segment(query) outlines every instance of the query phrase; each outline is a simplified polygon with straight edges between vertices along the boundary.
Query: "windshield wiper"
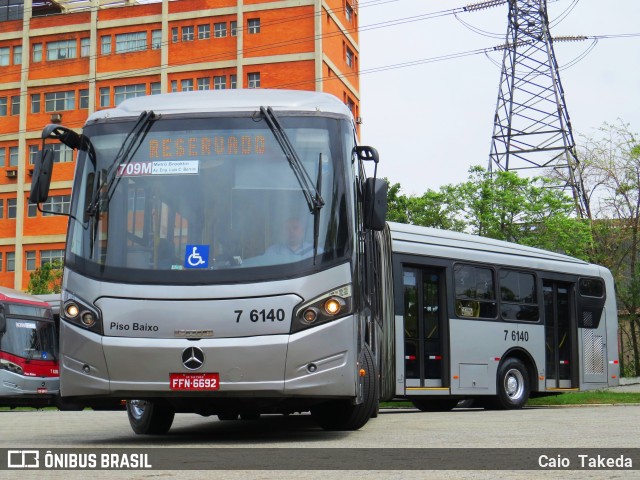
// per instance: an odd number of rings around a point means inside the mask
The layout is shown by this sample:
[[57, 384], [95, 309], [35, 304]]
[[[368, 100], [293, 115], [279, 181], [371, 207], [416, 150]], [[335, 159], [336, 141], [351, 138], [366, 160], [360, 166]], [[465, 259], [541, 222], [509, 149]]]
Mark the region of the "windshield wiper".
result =
[[121, 165], [126, 166], [137, 151], [150, 129], [154, 121], [158, 118], [153, 111], [144, 111], [139, 116], [133, 128], [129, 131], [113, 161], [108, 170], [100, 172], [96, 172], [97, 181], [95, 190], [92, 199], [87, 208], [87, 214], [91, 217], [96, 217], [100, 209], [100, 203], [105, 200], [108, 202], [111, 198], [116, 189], [121, 176], [116, 174]]
[[260, 107], [260, 110], [284, 153], [295, 176], [301, 187], [311, 213], [318, 211], [323, 207], [324, 201], [299, 157], [280, 122], [271, 107]]
[[262, 107], [261, 105], [260, 110], [273, 134], [280, 146], [301, 188], [306, 200], [309, 210], [314, 216], [314, 263], [317, 255], [319, 228], [319, 213], [325, 203], [321, 195], [322, 179], [322, 155], [320, 155], [316, 185], [314, 183], [287, 135], [283, 127], [275, 113], [271, 107]]

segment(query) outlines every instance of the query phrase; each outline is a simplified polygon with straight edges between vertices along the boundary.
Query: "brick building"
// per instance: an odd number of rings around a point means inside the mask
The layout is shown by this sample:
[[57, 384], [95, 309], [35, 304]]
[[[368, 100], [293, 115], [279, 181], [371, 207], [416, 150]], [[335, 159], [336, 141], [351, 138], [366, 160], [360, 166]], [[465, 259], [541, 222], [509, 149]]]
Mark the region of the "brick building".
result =
[[[231, 88], [282, 88], [324, 91], [335, 95], [349, 106], [356, 118], [359, 114], [358, 39], [357, 0], [129, 0], [0, 0], [0, 285], [23, 290], [28, 286], [30, 272], [46, 262], [63, 256], [67, 217], [43, 214], [27, 201], [34, 162], [40, 146], [40, 132], [46, 124], [58, 121], [79, 131], [88, 115], [98, 109], [113, 107], [126, 98], [163, 92]], [[47, 210], [68, 211], [74, 166], [74, 153], [62, 145], [55, 145], [55, 164]]]

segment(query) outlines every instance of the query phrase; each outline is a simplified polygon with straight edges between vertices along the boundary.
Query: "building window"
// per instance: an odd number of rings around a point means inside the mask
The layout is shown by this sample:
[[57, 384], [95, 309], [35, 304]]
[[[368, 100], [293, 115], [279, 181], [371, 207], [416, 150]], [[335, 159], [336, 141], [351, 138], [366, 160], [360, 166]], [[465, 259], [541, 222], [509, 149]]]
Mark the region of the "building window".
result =
[[105, 36], [101, 36], [101, 54], [103, 55], [107, 55], [111, 54], [112, 49], [111, 36], [109, 35], [103, 35]]
[[345, 57], [346, 59], [346, 63], [350, 68], [354, 68], [355, 59], [353, 51], [351, 50], [347, 47], [346, 49], [346, 53]]
[[161, 94], [161, 82], [152, 82], [150, 85], [150, 91], [151, 95]]
[[147, 32], [132, 32], [134, 33], [116, 34], [116, 43], [115, 50], [117, 54], [138, 51], [142, 51], [147, 49]]
[[133, 98], [146, 95], [146, 84], [133, 84], [135, 85], [118, 86], [114, 88], [114, 102], [116, 106], [126, 99]]
[[237, 87], [237, 75], [233, 74], [231, 75], [230, 76], [230, 89], [236, 89]]
[[89, 90], [87, 89], [83, 89], [79, 90], [79, 108], [82, 109], [88, 109], [89, 107]]
[[179, 41], [178, 32], [178, 27], [173, 27], [171, 31], [172, 33], [172, 41], [173, 43], [177, 43]]
[[7, 271], [10, 272], [14, 272], [15, 270], [15, 252], [8, 252], [6, 253], [6, 257]]
[[55, 214], [64, 214], [69, 213], [70, 209], [70, 195], [62, 195], [58, 196], [50, 196], [42, 205], [42, 210], [55, 213], [51, 213], [43, 212], [43, 216], [52, 216]]
[[155, 29], [157, 30], [152, 30], [152, 49], [160, 49], [162, 45], [162, 30]]
[[230, 24], [230, 35], [233, 37], [237, 36], [237, 21], [231, 21]]
[[90, 53], [90, 38], [81, 38], [80, 43], [80, 49], [81, 51], [80, 56], [83, 57], [89, 57]]
[[4, 218], [4, 199], [0, 199], [0, 219]]
[[31, 113], [35, 114], [40, 113], [41, 105], [41, 95], [39, 94], [31, 94]]
[[260, 19], [248, 19], [248, 33], [251, 34], [255, 34], [260, 33]]
[[219, 90], [226, 89], [226, 76], [214, 76], [214, 90]]
[[39, 151], [39, 147], [36, 145], [31, 145], [28, 147], [29, 155], [29, 164], [31, 165], [35, 165], [35, 163], [38, 157]]
[[20, 113], [20, 102], [21, 98], [18, 94], [18, 96], [12, 96], [11, 99], [11, 115], [19, 115]]
[[171, 92], [177, 92], [178, 90], [178, 84], [177, 80], [172, 80], [171, 83]]
[[54, 112], [68, 110], [75, 110], [75, 91], [66, 91], [60, 92], [45, 93], [45, 112]]
[[348, 0], [347, 0], [345, 4], [345, 15], [349, 23], [350, 22], [351, 24], [353, 17], [353, 9]]
[[0, 116], [6, 116], [7, 114], [7, 97], [0, 97]]
[[52, 150], [53, 154], [53, 163], [65, 163], [73, 161], [73, 149], [63, 144], [51, 144], [47, 146]]
[[4, 147], [0, 147], [0, 166], [4, 167], [5, 166], [6, 156], [6, 150]]
[[64, 257], [64, 250], [42, 250], [40, 253], [40, 265], [41, 267], [48, 263], [52, 263], [56, 261], [63, 263]]
[[260, 88], [260, 74], [259, 72], [256, 72], [252, 73], [248, 73], [248, 88], [252, 89], [253, 88]]
[[198, 38], [199, 40], [208, 39], [210, 38], [210, 26], [209, 24], [206, 24], [202, 25], [198, 25]]
[[214, 37], [217, 38], [222, 38], [227, 36], [227, 27], [226, 22], [221, 22], [223, 23], [215, 23], [214, 26]]
[[346, 105], [351, 112], [354, 117], [355, 117], [355, 104], [353, 100], [349, 97], [347, 97]]
[[192, 79], [183, 79], [181, 82], [181, 91], [185, 92], [188, 91], [193, 91], [194, 87]]
[[26, 251], [25, 254], [25, 258], [26, 270], [29, 271], [34, 271], [36, 268], [36, 252], [34, 251]]
[[108, 87], [103, 87], [99, 89], [100, 103], [100, 107], [106, 107], [110, 106], [110, 88]]
[[76, 40], [60, 40], [62, 41], [49, 42], [46, 44], [47, 50], [47, 61], [59, 60], [63, 60], [76, 58], [76, 54], [77, 44]]
[[0, 271], [2, 271], [2, 264], [3, 256], [2, 252], [0, 252]]
[[10, 48], [8, 47], [0, 47], [0, 66], [6, 66], [10, 65]]
[[37, 44], [33, 44], [32, 56], [32, 60], [34, 63], [37, 62], [41, 62], [42, 60], [42, 44], [40, 43], [35, 43]]
[[7, 218], [10, 219], [14, 219], [16, 218], [17, 210], [17, 199], [13, 198], [9, 198], [11, 199], [7, 199]]
[[182, 41], [193, 41], [194, 39], [194, 27], [192, 26], [183, 26], [182, 29]]
[[210, 90], [210, 78], [208, 77], [204, 77], [202, 78], [198, 78], [197, 81], [197, 86], [198, 90]]
[[16, 65], [21, 65], [22, 61], [22, 46], [15, 46], [13, 49], [13, 64]]
[[17, 167], [19, 164], [19, 147], [17, 146], [12, 146], [14, 147], [9, 147], [9, 166], [12, 167]]

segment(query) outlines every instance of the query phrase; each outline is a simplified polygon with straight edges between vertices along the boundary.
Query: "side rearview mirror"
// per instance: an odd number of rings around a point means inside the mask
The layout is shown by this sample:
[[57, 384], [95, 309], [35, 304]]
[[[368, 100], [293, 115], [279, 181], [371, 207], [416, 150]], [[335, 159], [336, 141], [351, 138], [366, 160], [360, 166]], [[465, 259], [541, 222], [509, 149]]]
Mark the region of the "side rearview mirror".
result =
[[72, 149], [76, 149], [80, 148], [83, 142], [83, 137], [79, 134], [63, 126], [55, 124], [48, 124], [43, 130], [41, 136], [42, 140], [51, 139], [57, 140]]
[[57, 124], [48, 124], [41, 132], [42, 146], [40, 155], [36, 162], [32, 179], [29, 201], [37, 204], [45, 202], [48, 198], [53, 166], [53, 151], [46, 148], [45, 139], [51, 139], [56, 140], [73, 149], [77, 149], [82, 146], [84, 137], [73, 131], [67, 128]]
[[53, 166], [53, 151], [50, 149], [43, 149], [34, 167], [34, 173], [32, 178], [31, 189], [29, 197], [29, 201], [36, 204], [45, 202], [48, 198]]
[[367, 178], [365, 182], [364, 203], [364, 227], [376, 231], [380, 231], [384, 229], [388, 205], [387, 198], [388, 185], [385, 179], [371, 178]]
[[362, 161], [372, 161], [377, 164], [379, 161], [379, 155], [376, 149], [372, 147], [368, 146], [355, 146], [354, 150], [358, 157]]

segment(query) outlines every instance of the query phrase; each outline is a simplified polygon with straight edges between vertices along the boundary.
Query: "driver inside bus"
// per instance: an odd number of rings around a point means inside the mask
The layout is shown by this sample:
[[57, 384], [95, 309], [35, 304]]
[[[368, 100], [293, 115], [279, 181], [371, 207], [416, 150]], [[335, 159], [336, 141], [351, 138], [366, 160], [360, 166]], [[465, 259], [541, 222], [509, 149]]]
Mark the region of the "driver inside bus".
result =
[[313, 254], [313, 244], [305, 240], [305, 233], [304, 222], [296, 217], [289, 217], [284, 224], [284, 237], [282, 241], [267, 248], [264, 254], [290, 255], [309, 256]]

